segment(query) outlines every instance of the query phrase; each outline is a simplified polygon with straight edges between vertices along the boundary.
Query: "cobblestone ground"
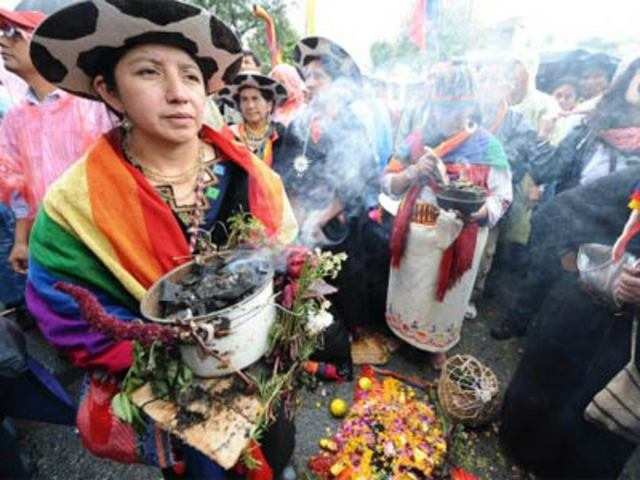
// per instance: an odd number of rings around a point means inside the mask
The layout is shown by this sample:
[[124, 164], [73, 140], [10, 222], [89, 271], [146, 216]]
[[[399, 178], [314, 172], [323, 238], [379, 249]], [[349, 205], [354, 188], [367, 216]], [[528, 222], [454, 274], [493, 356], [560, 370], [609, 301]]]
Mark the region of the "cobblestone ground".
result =
[[[32, 423], [18, 423], [18, 429], [24, 453], [36, 479], [66, 480], [85, 479], [125, 479], [148, 480], [162, 478], [158, 470], [142, 466], [125, 466], [98, 459], [84, 451], [73, 429]], [[461, 342], [451, 353], [471, 353], [491, 367], [497, 375], [504, 389], [515, 369], [522, 350], [521, 341], [496, 342], [489, 337], [489, 327], [500, 319], [501, 306], [496, 300], [487, 302], [480, 309], [480, 316], [475, 320], [466, 322]], [[323, 384], [314, 392], [307, 392], [302, 397], [302, 404], [297, 417], [297, 442], [294, 461], [299, 478], [305, 478], [306, 464], [309, 456], [317, 452], [318, 440], [330, 431], [335, 431], [338, 424], [327, 412], [328, 401], [337, 396], [350, 400], [353, 390], [353, 383]], [[488, 480], [511, 480], [533, 478], [520, 470], [509, 461], [500, 450], [495, 432], [498, 426], [493, 425], [472, 433], [468, 458], [480, 478]], [[429, 368], [423, 355], [409, 348], [402, 347], [394, 356], [387, 368], [428, 379], [435, 378], [435, 372]], [[71, 389], [77, 388], [78, 383], [73, 374], [32, 330], [29, 336], [29, 348], [51, 368], [60, 374], [67, 384], [71, 383]], [[630, 462], [622, 480], [640, 479], [640, 455], [636, 454]]]

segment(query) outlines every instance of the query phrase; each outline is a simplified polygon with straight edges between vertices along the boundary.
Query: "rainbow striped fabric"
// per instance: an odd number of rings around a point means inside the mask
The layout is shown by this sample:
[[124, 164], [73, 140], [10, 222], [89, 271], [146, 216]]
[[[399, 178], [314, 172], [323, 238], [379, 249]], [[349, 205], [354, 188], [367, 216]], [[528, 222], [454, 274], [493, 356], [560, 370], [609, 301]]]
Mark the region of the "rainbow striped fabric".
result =
[[635, 210], [640, 210], [640, 182], [638, 182], [634, 188], [634, 189], [630, 197], [629, 203], [628, 205], [630, 209]]
[[[55, 283], [61, 280], [81, 285], [91, 290], [109, 313], [127, 322], [137, 316], [139, 302], [146, 291], [157, 279], [189, 258], [189, 248], [184, 234], [174, 214], [140, 172], [125, 160], [119, 148], [120, 143], [114, 131], [100, 138], [84, 158], [75, 164], [54, 184], [45, 197], [31, 234], [29, 271], [26, 298], [27, 304], [48, 341], [68, 354], [73, 363], [83, 368], [98, 367], [114, 372], [125, 370], [130, 365], [132, 350], [129, 342], [115, 342], [99, 333], [90, 330], [88, 324], [82, 319], [76, 303], [70, 297], [54, 288]], [[213, 145], [223, 156], [242, 168], [247, 173], [249, 207], [252, 214], [264, 224], [268, 233], [283, 243], [291, 242], [297, 234], [297, 226], [279, 176], [243, 146], [232, 140], [232, 134], [227, 130], [219, 132], [205, 127], [202, 132], [203, 140]]]

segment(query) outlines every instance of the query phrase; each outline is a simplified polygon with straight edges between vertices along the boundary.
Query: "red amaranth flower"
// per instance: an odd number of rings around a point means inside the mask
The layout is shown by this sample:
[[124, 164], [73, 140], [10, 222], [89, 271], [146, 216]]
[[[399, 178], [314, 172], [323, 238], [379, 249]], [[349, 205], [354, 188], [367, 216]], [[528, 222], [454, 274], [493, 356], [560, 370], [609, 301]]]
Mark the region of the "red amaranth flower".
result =
[[311, 256], [311, 252], [308, 248], [299, 246], [289, 247], [287, 254], [287, 272], [289, 276], [293, 279], [298, 279], [306, 262], [309, 258]]
[[286, 285], [283, 290], [282, 301], [282, 306], [288, 309], [291, 309], [296, 298], [298, 289], [298, 285], [297, 281], [293, 281]]
[[78, 286], [63, 282], [57, 282], [54, 286], [58, 290], [68, 294], [76, 300], [83, 318], [90, 324], [92, 328], [116, 340], [135, 340], [145, 346], [149, 346], [157, 341], [164, 344], [175, 344], [180, 338], [180, 330], [174, 327], [147, 323], [138, 323], [137, 321], [125, 322], [107, 313], [94, 295], [86, 289]]

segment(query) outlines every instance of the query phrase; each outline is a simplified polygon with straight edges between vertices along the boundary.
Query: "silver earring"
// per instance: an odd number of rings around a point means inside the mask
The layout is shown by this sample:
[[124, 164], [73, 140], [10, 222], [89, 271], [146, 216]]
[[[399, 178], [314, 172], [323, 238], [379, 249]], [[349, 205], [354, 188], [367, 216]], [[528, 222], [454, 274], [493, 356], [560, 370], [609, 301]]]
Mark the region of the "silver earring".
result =
[[130, 133], [133, 127], [131, 122], [127, 116], [126, 117], [126, 113], [123, 117], [121, 121], [121, 126], [126, 133]]

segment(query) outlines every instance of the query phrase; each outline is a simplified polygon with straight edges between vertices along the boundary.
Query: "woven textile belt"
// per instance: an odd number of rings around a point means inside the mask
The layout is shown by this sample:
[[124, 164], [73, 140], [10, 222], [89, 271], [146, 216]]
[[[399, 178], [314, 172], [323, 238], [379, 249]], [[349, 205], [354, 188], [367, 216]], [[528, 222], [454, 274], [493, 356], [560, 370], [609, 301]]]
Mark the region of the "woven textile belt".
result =
[[411, 221], [412, 223], [416, 223], [424, 225], [435, 225], [439, 216], [440, 210], [437, 206], [427, 203], [416, 203], [413, 213]]

